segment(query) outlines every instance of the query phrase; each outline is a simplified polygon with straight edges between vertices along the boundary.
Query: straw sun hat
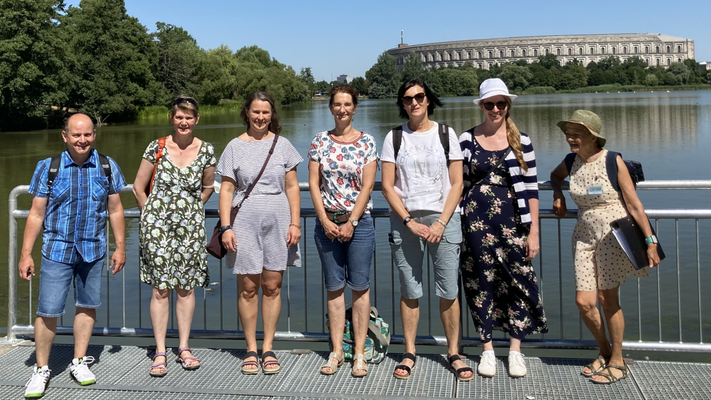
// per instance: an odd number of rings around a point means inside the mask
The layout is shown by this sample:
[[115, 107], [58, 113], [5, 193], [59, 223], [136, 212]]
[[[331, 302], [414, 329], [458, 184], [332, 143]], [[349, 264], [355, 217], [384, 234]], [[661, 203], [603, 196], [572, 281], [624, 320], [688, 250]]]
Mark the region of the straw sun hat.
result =
[[600, 147], [605, 147], [606, 139], [601, 133], [601, 120], [594, 112], [586, 110], [576, 110], [570, 119], [558, 122], [557, 125], [565, 134], [565, 128], [568, 123], [571, 123], [581, 125], [587, 129], [593, 136], [597, 137], [597, 140]]

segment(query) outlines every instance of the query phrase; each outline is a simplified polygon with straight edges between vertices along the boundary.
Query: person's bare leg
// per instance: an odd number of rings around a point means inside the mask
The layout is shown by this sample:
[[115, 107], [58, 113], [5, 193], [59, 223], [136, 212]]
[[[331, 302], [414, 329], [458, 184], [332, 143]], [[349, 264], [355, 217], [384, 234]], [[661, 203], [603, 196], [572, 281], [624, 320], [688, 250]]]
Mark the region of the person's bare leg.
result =
[[34, 329], [36, 361], [38, 367], [47, 366], [54, 338], [56, 334], [57, 318], [55, 317], [46, 317], [38, 316], [35, 321]]
[[[258, 296], [261, 278], [261, 275], [238, 275], [238, 287], [239, 293], [238, 304], [240, 320], [241, 321], [248, 352], [252, 351], [257, 352], [256, 331], [259, 300]], [[258, 369], [258, 366], [244, 366], [245, 369]], [[250, 358], [245, 359], [245, 361], [258, 361], [258, 359], [252, 360]]]
[[[611, 347], [611, 353], [608, 365], [624, 366], [622, 354], [622, 345], [625, 325], [623, 313], [619, 304], [618, 290], [619, 286], [613, 289], [601, 290], [599, 299], [604, 312], [610, 337]], [[623, 372], [614, 368], [610, 368], [605, 371], [610, 374], [618, 378], [622, 376]], [[604, 382], [609, 379], [594, 375], [591, 379]]]
[[[156, 345], [156, 353], [166, 352], [166, 335], [169, 316], [170, 301], [169, 300], [170, 289], [159, 289], [155, 287], [152, 287], [152, 293], [150, 305], [150, 314]], [[155, 358], [154, 362], [167, 362], [167, 357], [161, 356]], [[162, 368], [152, 368], [151, 371], [155, 373], [159, 373], [163, 372]]]
[[92, 334], [96, 318], [96, 309], [90, 308], [76, 307], [76, 313], [73, 326], [74, 342], [74, 358], [81, 358], [85, 357]]
[[[283, 275], [283, 271], [271, 271], [264, 269], [262, 273], [262, 316], [264, 328], [264, 338], [262, 348], [262, 353], [273, 350], [273, 341], [281, 308], [281, 291]], [[274, 361], [268, 359], [262, 361]]]
[[[440, 315], [448, 345], [448, 349], [447, 353], [448, 357], [452, 355], [459, 355], [458, 346], [460, 331], [460, 306], [458, 298], [452, 300], [440, 298], [439, 303], [439, 307]], [[458, 360], [452, 365], [455, 370], [462, 368], [467, 367], [466, 363], [460, 360]], [[463, 379], [473, 375], [473, 371], [465, 371], [460, 374]]]
[[[341, 356], [343, 355], [343, 328], [345, 325], [345, 308], [344, 291], [345, 287], [342, 288], [334, 291], [327, 291], [327, 303], [330, 337], [333, 347], [333, 352]], [[333, 372], [330, 367], [325, 367], [321, 369], [327, 374]]]
[[[353, 290], [352, 293], [353, 302], [352, 311], [352, 319], [354, 334], [354, 341], [355, 343], [354, 354], [364, 354], [365, 348], [365, 343], [367, 335], [370, 318], [370, 305], [369, 288], [362, 291]], [[353, 372], [359, 373], [368, 372], [359, 369]]]
[[[601, 355], [608, 361], [612, 353], [608, 340], [606, 336], [605, 327], [603, 323], [602, 317], [597, 307], [598, 296], [598, 292], [594, 291], [576, 291], [576, 303], [581, 317], [586, 326], [593, 335], [599, 347]], [[588, 375], [594, 372], [585, 366], [582, 372]], [[600, 365], [600, 361], [596, 360], [592, 362], [594, 368], [599, 369]]]
[[[407, 299], [401, 296], [400, 307], [401, 318], [403, 329], [403, 333], [405, 344], [405, 352], [415, 355], [416, 353], [415, 341], [417, 328], [420, 314], [419, 309], [419, 299]], [[408, 359], [404, 359], [399, 363], [411, 367], [414, 365], [414, 361]], [[402, 369], [396, 368], [394, 373], [397, 375], [406, 375], [408, 372]]]
[[[178, 324], [179, 338], [179, 348], [189, 347], [189, 339], [195, 306], [195, 297], [193, 289], [185, 290], [186, 289], [175, 288], [176, 292], [178, 296], [176, 304], [176, 315]], [[192, 367], [201, 363], [197, 360], [193, 359], [189, 359], [184, 363], [188, 367]], [[185, 351], [178, 355], [181, 357], [193, 356], [191, 351]]]

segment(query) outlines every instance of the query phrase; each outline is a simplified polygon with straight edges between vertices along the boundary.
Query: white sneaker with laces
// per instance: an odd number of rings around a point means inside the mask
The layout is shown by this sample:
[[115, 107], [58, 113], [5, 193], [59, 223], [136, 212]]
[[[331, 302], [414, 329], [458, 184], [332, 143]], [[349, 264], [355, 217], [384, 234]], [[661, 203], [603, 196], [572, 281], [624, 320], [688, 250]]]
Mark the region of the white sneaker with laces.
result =
[[90, 356], [86, 356], [78, 359], [77, 358], [73, 359], [70, 367], [70, 371], [71, 375], [80, 385], [84, 386], [94, 384], [96, 381], [95, 375], [89, 370], [88, 365], [94, 362], [94, 357]]
[[478, 374], [487, 377], [493, 377], [496, 372], [496, 359], [494, 351], [483, 351], [480, 362], [477, 369]]
[[508, 361], [509, 375], [514, 378], [526, 376], [527, 372], [527, 368], [524, 359], [524, 355], [519, 352], [509, 351]]
[[49, 370], [47, 366], [40, 367], [34, 366], [32, 378], [26, 383], [25, 398], [38, 398], [42, 397], [49, 381], [51, 370]]

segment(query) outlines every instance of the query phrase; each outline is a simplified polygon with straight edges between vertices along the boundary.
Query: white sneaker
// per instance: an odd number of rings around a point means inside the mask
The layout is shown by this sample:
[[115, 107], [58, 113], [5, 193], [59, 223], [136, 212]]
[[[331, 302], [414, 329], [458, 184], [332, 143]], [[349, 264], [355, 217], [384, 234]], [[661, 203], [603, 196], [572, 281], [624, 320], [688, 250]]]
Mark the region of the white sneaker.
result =
[[477, 370], [478, 374], [487, 377], [493, 377], [496, 372], [496, 359], [494, 351], [483, 351], [480, 362]]
[[508, 363], [509, 375], [514, 378], [526, 376], [527, 370], [526, 365], [524, 359], [524, 355], [519, 352], [510, 351], [508, 358]]
[[26, 384], [25, 397], [28, 398], [38, 398], [42, 397], [49, 381], [51, 370], [50, 371], [46, 365], [40, 368], [35, 365], [32, 376]]
[[96, 381], [95, 375], [89, 370], [88, 365], [94, 362], [94, 357], [90, 356], [86, 356], [78, 359], [77, 358], [73, 359], [72, 363], [70, 366], [70, 371], [71, 375], [80, 385], [84, 386], [94, 384]]

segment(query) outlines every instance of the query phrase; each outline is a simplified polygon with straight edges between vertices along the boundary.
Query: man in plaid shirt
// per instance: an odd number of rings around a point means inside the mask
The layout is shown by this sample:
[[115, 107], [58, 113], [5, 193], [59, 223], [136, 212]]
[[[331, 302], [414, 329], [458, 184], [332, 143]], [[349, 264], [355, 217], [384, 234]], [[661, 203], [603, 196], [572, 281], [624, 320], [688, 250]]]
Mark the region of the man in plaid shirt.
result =
[[110, 267], [113, 275], [121, 270], [126, 262], [124, 234], [125, 229], [124, 212], [118, 193], [127, 184], [118, 165], [107, 157], [110, 174], [105, 171], [98, 152], [92, 148], [96, 135], [92, 120], [84, 114], [75, 114], [66, 120], [62, 136], [68, 150], [63, 152], [53, 182], [49, 183], [50, 158], [38, 162], [29, 190], [34, 196], [26, 224], [18, 269], [20, 277], [29, 281], [35, 273], [35, 264], [31, 254], [36, 240], [44, 224], [38, 307], [34, 328], [37, 364], [26, 386], [25, 397], [34, 398], [43, 396], [50, 376], [48, 365], [49, 355], [56, 332], [57, 318], [63, 315], [67, 294], [73, 283], [76, 308], [73, 330], [74, 334], [74, 358], [70, 366], [71, 375], [81, 385], [93, 384], [97, 380], [87, 365], [93, 362], [93, 357], [86, 355], [96, 317], [96, 308], [100, 307], [102, 267], [105, 263], [107, 247], [106, 218], [110, 220], [115, 242], [115, 250], [111, 258]]

